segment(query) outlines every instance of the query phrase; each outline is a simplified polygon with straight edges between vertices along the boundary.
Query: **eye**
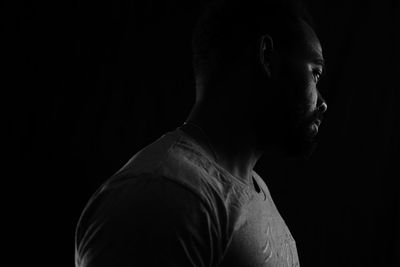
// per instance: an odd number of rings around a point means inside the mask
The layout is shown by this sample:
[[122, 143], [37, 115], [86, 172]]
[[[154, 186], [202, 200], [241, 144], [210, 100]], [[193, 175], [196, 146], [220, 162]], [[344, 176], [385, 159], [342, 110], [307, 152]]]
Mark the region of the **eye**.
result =
[[313, 72], [314, 79], [316, 83], [319, 81], [322, 75], [322, 70], [318, 69], [314, 69]]

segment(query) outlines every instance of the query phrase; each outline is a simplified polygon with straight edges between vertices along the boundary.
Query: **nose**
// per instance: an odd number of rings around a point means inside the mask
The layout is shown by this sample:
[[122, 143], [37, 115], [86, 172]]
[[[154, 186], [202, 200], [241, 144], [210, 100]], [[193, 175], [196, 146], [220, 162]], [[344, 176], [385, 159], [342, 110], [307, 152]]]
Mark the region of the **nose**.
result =
[[326, 112], [327, 108], [327, 104], [326, 102], [320, 93], [318, 91], [317, 111], [318, 110], [321, 114]]

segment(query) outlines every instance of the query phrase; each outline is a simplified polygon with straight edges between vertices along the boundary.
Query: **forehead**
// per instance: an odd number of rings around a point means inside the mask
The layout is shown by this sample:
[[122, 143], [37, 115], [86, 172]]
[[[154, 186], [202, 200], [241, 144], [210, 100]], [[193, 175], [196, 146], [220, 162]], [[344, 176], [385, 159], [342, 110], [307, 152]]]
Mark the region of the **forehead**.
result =
[[301, 39], [301, 44], [300, 46], [302, 51], [307, 57], [323, 59], [323, 57], [322, 48], [319, 40], [315, 32], [304, 20], [300, 20], [299, 26], [299, 30], [301, 34], [302, 38]]

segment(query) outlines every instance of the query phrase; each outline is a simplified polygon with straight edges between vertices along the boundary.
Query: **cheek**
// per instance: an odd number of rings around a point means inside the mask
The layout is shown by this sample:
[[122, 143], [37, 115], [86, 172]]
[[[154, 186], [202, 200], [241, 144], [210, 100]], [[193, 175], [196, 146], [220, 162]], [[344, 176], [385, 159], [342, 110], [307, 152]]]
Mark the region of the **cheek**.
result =
[[317, 102], [317, 97], [318, 99], [316, 87], [313, 77], [312, 72], [308, 71], [308, 69], [303, 66], [301, 69], [298, 69], [297, 75], [291, 87], [296, 91], [293, 93], [293, 97], [296, 101], [296, 105], [305, 112], [313, 111], [315, 109]]
[[316, 108], [318, 96], [316, 88], [314, 82], [310, 82], [307, 87], [306, 92], [306, 99], [308, 108], [310, 111], [314, 111]]
[[316, 100], [315, 91], [313, 87], [313, 83], [309, 81], [308, 77], [305, 75], [299, 75], [295, 76], [292, 76], [293, 78], [287, 82], [285, 90], [287, 94], [285, 97], [288, 103], [289, 103], [297, 109], [310, 109]]
[[314, 82], [309, 80], [305, 75], [300, 76], [302, 77], [297, 77], [290, 85], [290, 89], [285, 101], [288, 105], [288, 112], [291, 114], [288, 114], [292, 121], [293, 125], [297, 125], [302, 124], [309, 119], [312, 115], [316, 107], [317, 99], [317, 93]]

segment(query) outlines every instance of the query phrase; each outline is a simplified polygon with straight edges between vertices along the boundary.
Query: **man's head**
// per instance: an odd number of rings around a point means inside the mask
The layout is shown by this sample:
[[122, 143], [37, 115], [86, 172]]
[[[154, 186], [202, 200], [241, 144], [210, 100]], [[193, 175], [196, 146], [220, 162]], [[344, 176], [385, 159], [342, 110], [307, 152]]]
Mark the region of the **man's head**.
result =
[[[193, 36], [194, 67], [197, 87], [197, 101], [209, 102], [221, 95], [226, 96], [227, 101], [234, 101], [247, 117], [246, 126], [254, 131], [256, 145], [262, 150], [272, 147], [286, 156], [308, 156], [313, 149], [318, 125], [317, 119], [322, 120], [322, 115], [326, 109], [326, 104], [317, 90], [317, 84], [323, 70], [324, 65], [321, 46], [317, 37], [311, 26], [310, 18], [302, 7], [290, 1], [266, 0], [231, 0], [229, 1], [220, 1], [210, 7], [200, 20]], [[226, 86], [214, 86], [221, 83]]]

